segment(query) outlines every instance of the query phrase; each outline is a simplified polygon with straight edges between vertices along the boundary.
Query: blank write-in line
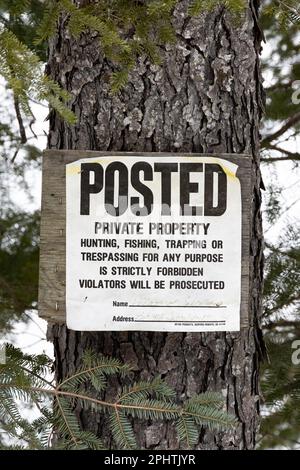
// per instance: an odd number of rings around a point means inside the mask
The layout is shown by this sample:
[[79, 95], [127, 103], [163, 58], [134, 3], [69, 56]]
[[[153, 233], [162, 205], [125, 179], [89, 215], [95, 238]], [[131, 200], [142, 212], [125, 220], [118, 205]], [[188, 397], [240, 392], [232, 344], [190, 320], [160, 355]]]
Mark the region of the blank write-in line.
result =
[[220, 323], [224, 324], [226, 323], [225, 321], [217, 320], [207, 320], [203, 321], [195, 320], [141, 320], [135, 319], [134, 322], [141, 322], [160, 323], [162, 322], [167, 323], [206, 323], [216, 323], [220, 324]]
[[185, 305], [139, 305], [131, 304], [133, 305], [128, 305], [128, 307], [132, 307], [149, 308], [227, 308], [227, 306], [221, 306], [217, 305], [213, 306], [211, 305], [207, 306], [203, 305], [198, 305], [194, 306], [194, 305], [189, 306]]

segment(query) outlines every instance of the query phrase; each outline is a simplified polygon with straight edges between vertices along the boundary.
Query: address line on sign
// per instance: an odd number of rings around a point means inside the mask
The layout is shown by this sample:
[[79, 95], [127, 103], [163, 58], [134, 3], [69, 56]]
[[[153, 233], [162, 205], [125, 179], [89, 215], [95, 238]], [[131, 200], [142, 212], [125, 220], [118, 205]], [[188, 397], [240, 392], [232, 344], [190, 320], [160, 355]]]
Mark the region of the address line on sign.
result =
[[134, 322], [154, 323], [158, 322], [159, 323], [181, 323], [189, 324], [187, 323], [201, 324], [205, 323], [206, 324], [210, 323], [217, 324], [215, 323], [222, 324], [226, 324], [226, 321], [224, 320], [202, 320], [204, 321], [196, 320], [150, 320], [141, 320], [135, 319]]

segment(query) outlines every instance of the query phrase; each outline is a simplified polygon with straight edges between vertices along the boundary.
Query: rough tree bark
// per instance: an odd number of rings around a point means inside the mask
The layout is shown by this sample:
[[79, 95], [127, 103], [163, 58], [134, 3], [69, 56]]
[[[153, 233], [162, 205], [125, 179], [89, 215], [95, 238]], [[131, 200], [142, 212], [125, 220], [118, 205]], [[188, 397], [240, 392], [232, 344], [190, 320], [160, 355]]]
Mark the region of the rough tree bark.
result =
[[[258, 1], [250, 0], [245, 18], [240, 25], [234, 23], [224, 8], [218, 8], [214, 12], [189, 19], [187, 14], [187, 0], [181, 0], [174, 10], [173, 21], [177, 36], [177, 44], [162, 49], [162, 66], [153, 66], [141, 57], [125, 89], [115, 97], [109, 93], [109, 76], [114, 67], [102, 56], [98, 37], [89, 33], [76, 40], [68, 35], [65, 20], [60, 23], [56, 37], [51, 41], [48, 73], [72, 94], [72, 108], [78, 117], [78, 123], [71, 127], [55, 113], [50, 114], [49, 148], [133, 151], [204, 152], [232, 152], [252, 154], [254, 163], [251, 255], [249, 328], [236, 333], [194, 333], [112, 332], [86, 333], [70, 331], [63, 325], [49, 326], [49, 336], [54, 343], [56, 375], [59, 380], [75, 370], [85, 349], [89, 348], [134, 364], [137, 375], [141, 378], [161, 375], [176, 388], [179, 399], [210, 389], [226, 391], [228, 408], [235, 413], [239, 421], [237, 428], [224, 433], [214, 433], [202, 430], [197, 449], [252, 449], [255, 445], [255, 437], [259, 422], [259, 362], [263, 346], [259, 325], [261, 306], [262, 276], [262, 236], [260, 206], [259, 137], [259, 125], [262, 109], [262, 91], [259, 64], [260, 32], [257, 23]], [[167, 424], [136, 423], [135, 428], [141, 448], [162, 449], [178, 449], [178, 443], [172, 426]], [[80, 419], [83, 427], [105, 435], [105, 425], [101, 419], [79, 409]]]

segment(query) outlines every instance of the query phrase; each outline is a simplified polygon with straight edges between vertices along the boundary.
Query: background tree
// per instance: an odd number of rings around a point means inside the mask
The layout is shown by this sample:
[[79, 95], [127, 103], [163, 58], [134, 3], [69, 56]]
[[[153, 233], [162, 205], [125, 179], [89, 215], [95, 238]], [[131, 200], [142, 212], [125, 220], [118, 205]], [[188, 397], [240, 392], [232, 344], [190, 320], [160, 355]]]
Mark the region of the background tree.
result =
[[[299, 221], [289, 218], [289, 211], [299, 200], [298, 181], [289, 189], [292, 183], [289, 178], [284, 186], [278, 186], [276, 178], [270, 181], [266, 180], [265, 207], [265, 226], [280, 225], [282, 229], [277, 239], [270, 240], [267, 232], [266, 251], [263, 326], [269, 357], [269, 363], [264, 365], [262, 377], [262, 386], [265, 403], [265, 416], [262, 422], [260, 444], [261, 448], [270, 448], [278, 446], [299, 447], [299, 392], [300, 388], [299, 375], [299, 365], [292, 363], [293, 343], [299, 336], [299, 280], [300, 264], [299, 241]], [[297, 174], [299, 163], [299, 142], [296, 137], [299, 135], [300, 123], [298, 92], [300, 83], [299, 50], [299, 21], [289, 21], [288, 27], [282, 28], [282, 24], [266, 14], [267, 7], [276, 7], [276, 2], [267, 2], [261, 20], [267, 43], [270, 51], [263, 66], [264, 72], [267, 79], [266, 90], [267, 95], [266, 116], [264, 123], [262, 145], [263, 150], [262, 157], [263, 164], [279, 174], [284, 169], [284, 165], [289, 165], [290, 171]], [[289, 191], [289, 198], [286, 203], [282, 197], [285, 190]], [[294, 20], [299, 18], [299, 5], [294, 13]]]

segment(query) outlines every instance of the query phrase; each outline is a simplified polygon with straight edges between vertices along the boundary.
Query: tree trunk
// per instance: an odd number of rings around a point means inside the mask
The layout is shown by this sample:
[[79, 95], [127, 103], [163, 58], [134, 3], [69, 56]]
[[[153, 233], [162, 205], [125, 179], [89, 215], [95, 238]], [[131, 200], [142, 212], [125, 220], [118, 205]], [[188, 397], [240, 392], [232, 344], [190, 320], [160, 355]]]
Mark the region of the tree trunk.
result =
[[[130, 76], [129, 83], [118, 95], [112, 96], [109, 90], [109, 76], [114, 67], [102, 56], [98, 38], [91, 34], [82, 35], [78, 40], [69, 37], [64, 19], [60, 24], [56, 37], [51, 41], [48, 73], [73, 94], [72, 107], [78, 117], [78, 123], [74, 126], [67, 125], [54, 111], [50, 116], [49, 148], [66, 149], [84, 149], [108, 151], [194, 152], [219, 153], [233, 152], [251, 154], [254, 163], [251, 254], [249, 328], [233, 333], [80, 332], [69, 331], [64, 325], [49, 327], [49, 336], [54, 343], [56, 376], [58, 380], [73, 372], [80, 363], [83, 351], [87, 348], [134, 364], [137, 377], [146, 378], [160, 375], [177, 390], [178, 400], [206, 390], [220, 390], [226, 393], [228, 408], [236, 414], [239, 423], [236, 429], [221, 433], [202, 430], [196, 449], [253, 449], [259, 421], [259, 362], [263, 346], [259, 325], [261, 310], [262, 278], [262, 236], [260, 206], [259, 137], [259, 124], [262, 108], [262, 93], [259, 63], [260, 33], [256, 22], [258, 6], [255, 0], [250, 0], [245, 18], [237, 25], [222, 6], [211, 13], [191, 18], [187, 15], [188, 0], [178, 2], [173, 15], [173, 21], [177, 36], [177, 44], [162, 48], [162, 65], [154, 66], [142, 57]], [[172, 425], [164, 423], [154, 424], [135, 422], [135, 431], [142, 449], [178, 449], [179, 445]], [[80, 410], [79, 415], [83, 428], [95, 431], [101, 436], [106, 435], [104, 422], [101, 417]]]

